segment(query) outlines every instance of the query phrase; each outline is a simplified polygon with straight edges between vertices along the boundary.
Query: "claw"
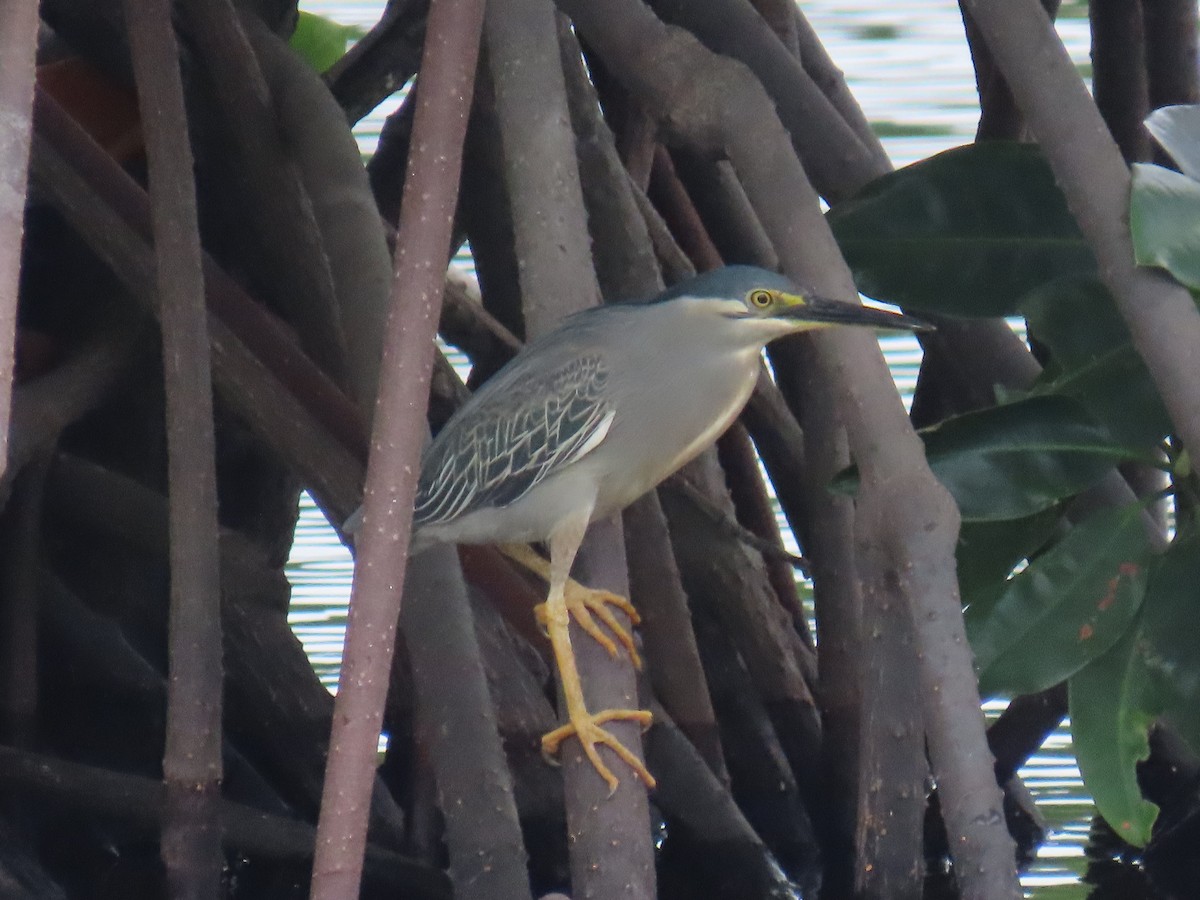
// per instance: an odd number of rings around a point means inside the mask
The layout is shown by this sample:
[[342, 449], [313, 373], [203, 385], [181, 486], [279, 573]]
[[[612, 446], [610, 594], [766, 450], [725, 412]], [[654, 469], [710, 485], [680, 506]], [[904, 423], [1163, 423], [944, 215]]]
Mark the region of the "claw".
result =
[[642, 761], [609, 731], [601, 726], [608, 722], [616, 720], [637, 721], [646, 729], [652, 723], [652, 713], [644, 710], [624, 709], [609, 709], [594, 714], [587, 713], [544, 735], [542, 739], [542, 753], [550, 761], [557, 754], [563, 741], [573, 736], [578, 738], [586, 757], [608, 785], [610, 797], [616, 790], [620, 782], [599, 756], [597, 745], [607, 746], [630, 767], [649, 789], [653, 789], [657, 783]]
[[[597, 622], [597, 617], [627, 651], [635, 667], [640, 670], [642, 666], [642, 661], [631, 632], [616, 617], [609, 607], [614, 607], [628, 616], [632, 625], [640, 624], [641, 617], [628, 599], [607, 591], [588, 588], [571, 579], [567, 584], [565, 591], [565, 601], [567, 608], [581, 629], [593, 638], [615, 659], [618, 654], [617, 645]], [[534, 612], [537, 621], [545, 630], [548, 620], [545, 603], [536, 606]]]

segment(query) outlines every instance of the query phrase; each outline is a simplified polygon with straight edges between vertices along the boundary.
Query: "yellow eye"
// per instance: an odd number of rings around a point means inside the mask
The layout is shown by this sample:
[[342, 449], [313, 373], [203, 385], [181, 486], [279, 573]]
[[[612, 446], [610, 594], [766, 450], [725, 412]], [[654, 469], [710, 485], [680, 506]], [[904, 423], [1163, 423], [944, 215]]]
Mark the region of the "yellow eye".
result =
[[764, 309], [770, 307], [773, 302], [773, 298], [770, 292], [763, 290], [757, 290], [750, 293], [749, 298], [750, 304], [757, 308]]

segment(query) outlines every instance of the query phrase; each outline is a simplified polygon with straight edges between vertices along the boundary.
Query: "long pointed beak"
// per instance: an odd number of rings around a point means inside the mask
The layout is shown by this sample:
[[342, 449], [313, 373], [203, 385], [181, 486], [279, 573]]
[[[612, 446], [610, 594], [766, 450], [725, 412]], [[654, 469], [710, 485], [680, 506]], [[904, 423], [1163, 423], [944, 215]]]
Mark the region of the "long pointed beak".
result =
[[779, 310], [777, 314], [780, 318], [791, 318], [823, 325], [865, 326], [890, 330], [919, 331], [933, 331], [934, 326], [915, 317], [874, 308], [816, 297], [787, 296], [795, 302]]

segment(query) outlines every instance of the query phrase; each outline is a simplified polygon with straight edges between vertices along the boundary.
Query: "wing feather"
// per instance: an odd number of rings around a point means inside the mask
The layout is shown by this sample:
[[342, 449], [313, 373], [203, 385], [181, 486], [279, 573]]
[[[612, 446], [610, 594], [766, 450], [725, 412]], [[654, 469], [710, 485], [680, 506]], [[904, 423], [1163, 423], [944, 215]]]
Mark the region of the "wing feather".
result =
[[548, 477], [582, 459], [601, 445], [613, 422], [615, 411], [603, 392], [610, 374], [599, 354], [575, 358], [549, 372], [533, 372], [489, 392], [449, 422], [427, 452], [423, 462], [414, 518], [416, 526], [442, 524], [479, 509], [505, 507], [517, 502]]

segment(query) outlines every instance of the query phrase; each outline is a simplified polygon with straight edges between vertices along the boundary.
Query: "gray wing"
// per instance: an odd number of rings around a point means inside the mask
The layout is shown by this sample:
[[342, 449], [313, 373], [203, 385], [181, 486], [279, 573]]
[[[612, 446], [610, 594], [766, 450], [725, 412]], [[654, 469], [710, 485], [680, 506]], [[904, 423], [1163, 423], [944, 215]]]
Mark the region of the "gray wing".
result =
[[521, 499], [548, 476], [581, 459], [601, 443], [613, 420], [613, 408], [604, 398], [604, 387], [610, 375], [600, 356], [592, 355], [576, 358], [549, 372], [530, 372], [512, 382], [485, 386], [490, 390], [448, 423], [423, 458], [414, 516], [415, 526], [440, 524], [480, 509], [505, 507]]

